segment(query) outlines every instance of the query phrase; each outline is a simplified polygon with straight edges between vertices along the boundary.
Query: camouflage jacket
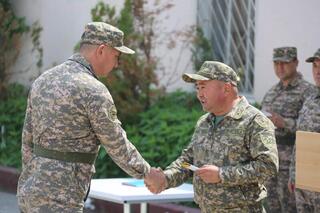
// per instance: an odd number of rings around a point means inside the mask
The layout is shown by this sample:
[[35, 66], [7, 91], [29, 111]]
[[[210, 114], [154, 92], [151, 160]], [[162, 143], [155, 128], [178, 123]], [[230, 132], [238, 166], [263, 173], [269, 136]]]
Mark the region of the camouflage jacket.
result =
[[284, 118], [285, 124], [285, 128], [276, 128], [275, 133], [276, 137], [280, 136], [281, 137], [292, 135], [294, 135], [296, 130], [296, 121], [298, 117], [299, 112], [302, 107], [303, 103], [306, 99], [308, 97], [314, 92], [314, 86], [310, 83], [304, 80], [303, 80], [302, 76], [299, 72], [294, 80], [290, 82], [288, 86], [284, 87], [282, 83], [280, 82], [272, 87], [266, 94], [263, 99], [262, 104], [262, 109], [266, 111], [271, 111], [276, 113], [280, 115]]
[[67, 61], [43, 73], [33, 84], [29, 94], [25, 120], [22, 137], [22, 173], [19, 180], [18, 196], [49, 196], [56, 199], [69, 199], [71, 203], [81, 201], [86, 193], [91, 178], [95, 170], [93, 165], [82, 163], [74, 163], [40, 157], [33, 155], [33, 143], [47, 149], [68, 152], [97, 153], [101, 143], [111, 158], [124, 170], [130, 175], [136, 178], [142, 178], [150, 171], [150, 166], [142, 157], [137, 150], [129, 141], [117, 117], [117, 112], [112, 98], [107, 88], [96, 78], [90, 65], [80, 54], [75, 54]]
[[[320, 88], [318, 88], [318, 93], [308, 98], [305, 102], [302, 108], [299, 113], [299, 117], [297, 121], [297, 130], [307, 131], [312, 132], [316, 132], [320, 133]], [[295, 149], [294, 147], [290, 168], [290, 177], [293, 182], [295, 181]]]
[[192, 172], [181, 169], [181, 162], [187, 162], [192, 163], [196, 166], [200, 167], [204, 165], [217, 165], [220, 169], [220, 173], [221, 183], [213, 184], [207, 184], [195, 175], [193, 175], [193, 180], [195, 195], [195, 201], [202, 206], [208, 206], [209, 209], [216, 208], [233, 208], [254, 203], [262, 199], [266, 196], [266, 192], [262, 183], [271, 176], [275, 175], [278, 169], [278, 155], [275, 140], [273, 124], [259, 110], [248, 104], [246, 99], [243, 97], [215, 128], [212, 123], [213, 114], [205, 114], [197, 122], [191, 142], [187, 148], [183, 150], [182, 155], [165, 170], [169, 188], [179, 185], [188, 179]]

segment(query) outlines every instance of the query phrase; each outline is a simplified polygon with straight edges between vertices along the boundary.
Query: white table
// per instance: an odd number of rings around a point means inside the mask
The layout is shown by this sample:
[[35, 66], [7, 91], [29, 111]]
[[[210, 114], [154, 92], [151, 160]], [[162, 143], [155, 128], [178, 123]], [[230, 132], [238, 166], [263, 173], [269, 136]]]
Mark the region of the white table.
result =
[[129, 178], [113, 178], [111, 179], [93, 179], [91, 182], [91, 186], [90, 190], [89, 197], [123, 204], [124, 206], [124, 213], [130, 213], [131, 209], [130, 204], [139, 203], [140, 205], [140, 213], [147, 213], [147, 202], [170, 202], [189, 201], [193, 201], [194, 194], [192, 184], [184, 184], [178, 187], [165, 190], [159, 194], [152, 194], [145, 186], [141, 187], [130, 186], [121, 184], [124, 182], [135, 179]]

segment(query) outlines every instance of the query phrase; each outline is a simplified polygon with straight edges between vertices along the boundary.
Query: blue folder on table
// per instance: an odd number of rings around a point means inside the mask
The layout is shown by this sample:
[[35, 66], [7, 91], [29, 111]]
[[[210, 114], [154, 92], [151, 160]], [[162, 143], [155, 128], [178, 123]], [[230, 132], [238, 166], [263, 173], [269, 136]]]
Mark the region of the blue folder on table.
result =
[[124, 185], [132, 186], [137, 187], [143, 187], [145, 186], [144, 181], [143, 179], [139, 180], [141, 179], [132, 179], [134, 180], [129, 180], [121, 183]]

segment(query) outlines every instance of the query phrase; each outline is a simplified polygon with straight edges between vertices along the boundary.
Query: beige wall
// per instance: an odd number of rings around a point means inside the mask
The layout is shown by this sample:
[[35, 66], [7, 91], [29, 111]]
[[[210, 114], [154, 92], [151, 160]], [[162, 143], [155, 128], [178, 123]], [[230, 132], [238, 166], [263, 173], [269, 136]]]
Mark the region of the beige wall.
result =
[[[66, 60], [73, 52], [73, 48], [80, 38], [85, 23], [89, 22], [91, 18], [90, 12], [99, 0], [18, 0], [12, 0], [17, 15], [26, 17], [27, 23], [30, 24], [37, 20], [43, 28], [41, 35], [41, 43], [44, 50], [42, 72], [47, 69]], [[168, 90], [173, 90], [179, 87], [187, 88], [187, 84], [182, 83], [180, 76], [182, 72], [192, 70], [192, 65], [190, 61], [191, 54], [190, 50], [181, 46], [182, 44], [178, 42], [176, 47], [168, 51], [165, 44], [161, 46], [157, 45], [158, 48], [154, 49], [154, 53], [159, 57], [159, 67], [163, 67], [165, 71], [165, 76], [162, 70], [158, 69], [158, 75], [162, 85], [167, 85], [168, 80], [177, 79], [169, 85]], [[187, 3], [183, 0], [178, 0], [172, 1], [166, 0], [162, 0], [163, 3], [169, 2], [174, 4], [174, 7], [161, 15], [156, 21], [157, 25], [155, 33], [160, 34], [174, 30], [183, 29], [196, 23], [196, 1], [192, 0]], [[15, 73], [12, 79], [28, 86], [34, 77], [39, 73], [35, 65], [35, 57], [31, 53], [32, 46], [30, 38], [25, 37], [22, 50], [19, 58], [13, 69]], [[104, 0], [103, 2], [116, 6], [118, 13], [123, 5], [124, 0]], [[156, 0], [148, 1], [151, 8]], [[162, 36], [158, 42], [166, 41], [164, 37]], [[168, 75], [174, 71], [176, 72], [172, 75]]]
[[[307, 0], [308, 4], [299, 0], [270, 0], [266, 1], [258, 0], [256, 6], [255, 67], [254, 98], [260, 102], [265, 93], [271, 86], [277, 82], [276, 76], [274, 75], [272, 63], [272, 48], [280, 46], [290, 45], [298, 47], [298, 56], [300, 61], [299, 68], [307, 80], [313, 82], [311, 72], [311, 66], [304, 62], [305, 58], [313, 54], [316, 49], [320, 47], [318, 40], [320, 21], [320, 13], [318, 13], [320, 6], [320, 0]], [[62, 62], [72, 54], [74, 45], [79, 39], [83, 29], [83, 25], [90, 20], [90, 11], [99, 0], [84, 1], [74, 0], [13, 0], [17, 14], [20, 16], [25, 16], [29, 25], [38, 19], [43, 29], [41, 36], [41, 41], [44, 51], [43, 61], [44, 63], [42, 71], [53, 66], [53, 64]], [[188, 46], [184, 46], [184, 43], [178, 42], [176, 47], [170, 50], [164, 45], [158, 45], [154, 52], [159, 57], [159, 65], [163, 70], [158, 69], [157, 73], [162, 85], [167, 85], [168, 81], [173, 79], [173, 83], [170, 83], [168, 89], [169, 91], [179, 88], [190, 90], [193, 86], [183, 82], [180, 77], [183, 72], [193, 72], [193, 68], [190, 59], [191, 53]], [[183, 0], [178, 0], [170, 1], [162, 0], [162, 2], [172, 2], [175, 6], [157, 18], [157, 26], [155, 32], [160, 35], [173, 30], [183, 30], [196, 23], [196, 0], [188, 0], [188, 4]], [[17, 73], [13, 79], [25, 84], [29, 83], [33, 76], [37, 75], [38, 71], [35, 65], [35, 58], [30, 54], [32, 46], [31, 47], [30, 38], [24, 38], [26, 41], [22, 49], [21, 56], [13, 68]], [[118, 12], [123, 3], [123, 0], [105, 0], [118, 8]], [[158, 42], [164, 42], [167, 38], [161, 35]], [[153, 4], [153, 1], [149, 1], [150, 8]], [[25, 72], [22, 74], [18, 72], [23, 71]]]
[[305, 62], [305, 59], [313, 54], [320, 46], [319, 38], [320, 30], [320, 15], [319, 11], [320, 7], [320, 0], [314, 0], [302, 1], [300, 0], [257, 0], [256, 21], [255, 68], [254, 97], [260, 102], [267, 90], [278, 81], [273, 71], [272, 54], [273, 47], [288, 46], [296, 46], [298, 49], [298, 58], [300, 62], [298, 68], [299, 71], [304, 75], [305, 79], [313, 83], [311, 69], [311, 65]]
[[[12, 68], [15, 74], [12, 79], [26, 85], [29, 85], [33, 78], [45, 70], [52, 67], [54, 64], [58, 64], [64, 61], [73, 53], [73, 49], [75, 45], [79, 40], [85, 23], [89, 22], [91, 18], [90, 10], [97, 4], [98, 0], [83, 1], [75, 0], [22, 0], [11, 0], [17, 15], [25, 17], [28, 24], [31, 25], [33, 22], [38, 21], [43, 29], [40, 40], [43, 51], [43, 66], [39, 72], [36, 66], [35, 55], [31, 53], [32, 46], [30, 37], [24, 37], [21, 53], [16, 64]], [[110, 2], [119, 8], [123, 4], [123, 0], [114, 1], [110, 0], [104, 2]]]

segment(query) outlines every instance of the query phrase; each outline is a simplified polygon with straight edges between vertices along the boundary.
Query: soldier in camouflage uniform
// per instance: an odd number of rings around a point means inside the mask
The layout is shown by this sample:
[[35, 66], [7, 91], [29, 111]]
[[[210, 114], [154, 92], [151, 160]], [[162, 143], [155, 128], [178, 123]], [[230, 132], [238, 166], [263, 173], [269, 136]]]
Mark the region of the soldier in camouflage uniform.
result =
[[280, 47], [273, 50], [273, 59], [275, 72], [280, 81], [269, 90], [264, 97], [262, 103], [262, 110], [268, 112], [271, 120], [276, 127], [275, 131], [277, 146], [279, 154], [279, 174], [274, 178], [270, 179], [267, 184], [267, 188], [270, 196], [267, 199], [267, 204], [268, 212], [272, 212], [277, 213], [281, 212], [285, 213], [296, 212], [294, 194], [289, 192], [287, 186], [289, 171], [290, 159], [293, 147], [295, 141], [296, 121], [298, 117], [298, 113], [307, 97], [311, 94], [314, 89], [311, 83], [303, 80], [302, 76], [297, 70], [298, 63], [297, 56], [297, 49], [294, 47]]
[[[297, 130], [316, 132], [320, 133], [320, 47], [315, 54], [311, 57], [310, 57], [305, 61], [313, 64], [313, 77], [317, 87], [317, 92], [306, 100], [302, 108], [299, 113], [299, 117], [297, 123]], [[290, 171], [289, 190], [293, 191], [295, 190], [296, 203], [297, 211], [300, 213], [313, 213], [320, 212], [320, 192], [315, 192], [296, 188], [294, 190], [295, 176], [295, 147], [291, 160]]]
[[96, 77], [107, 76], [110, 71], [117, 66], [120, 53], [133, 54], [133, 50], [123, 46], [123, 32], [113, 26], [100, 22], [94, 22], [86, 25], [85, 30], [81, 38], [80, 53], [75, 54], [65, 62], [43, 73], [33, 84], [29, 94], [25, 120], [22, 137], [22, 172], [19, 179], [17, 193], [20, 210], [25, 213], [34, 212], [48, 213], [53, 212], [82, 212], [85, 198], [91, 178], [95, 171], [94, 163], [101, 144], [109, 155], [122, 169], [135, 178], [149, 177], [153, 170], [127, 138], [120, 122], [117, 118], [117, 112], [112, 98], [107, 88]]
[[[225, 64], [214, 61], [206, 61], [196, 74], [183, 74], [183, 81], [196, 83], [197, 89], [197, 96], [207, 114], [203, 115], [198, 121], [190, 144], [182, 153], [180, 157], [165, 169], [163, 180], [158, 181], [159, 185], [147, 185], [150, 191], [157, 193], [164, 189], [180, 185], [193, 175], [193, 180], [195, 196], [195, 201], [200, 206], [202, 213], [223, 212], [264, 212], [262, 201], [267, 195], [263, 182], [268, 178], [276, 174], [278, 167], [278, 156], [275, 142], [274, 127], [270, 120], [262, 113], [248, 103], [245, 97], [239, 97], [237, 88], [239, 78], [234, 70]], [[194, 173], [182, 168], [183, 161], [192, 164], [200, 168]]]

